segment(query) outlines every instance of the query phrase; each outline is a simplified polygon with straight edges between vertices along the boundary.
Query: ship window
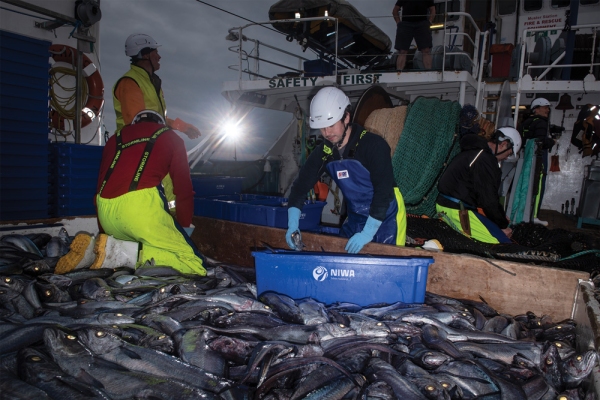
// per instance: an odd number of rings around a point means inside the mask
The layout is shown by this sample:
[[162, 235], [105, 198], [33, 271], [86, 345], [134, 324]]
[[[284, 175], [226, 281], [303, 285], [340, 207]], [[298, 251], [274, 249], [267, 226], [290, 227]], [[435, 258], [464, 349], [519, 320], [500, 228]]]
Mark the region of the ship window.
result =
[[[447, 12], [460, 12], [460, 0], [450, 0], [450, 1], [438, 3], [435, 4], [436, 12], [436, 16], [435, 16], [433, 24], [439, 24], [444, 23], [444, 18], [445, 18], [444, 14]], [[447, 21], [455, 21], [459, 18], [456, 14], [451, 16], [448, 16]], [[447, 9], [445, 8], [447, 4]]]
[[523, 4], [524, 4], [524, 10], [527, 11], [536, 11], [541, 9], [543, 1], [541, 0], [525, 0]]
[[552, 0], [551, 3], [551, 7], [554, 8], [561, 8], [570, 6], [570, 0]]
[[580, 4], [585, 5], [594, 4], [598, 4], [600, 0], [580, 0]]
[[516, 0], [499, 0], [498, 3], [498, 11], [499, 15], [510, 15], [516, 12]]

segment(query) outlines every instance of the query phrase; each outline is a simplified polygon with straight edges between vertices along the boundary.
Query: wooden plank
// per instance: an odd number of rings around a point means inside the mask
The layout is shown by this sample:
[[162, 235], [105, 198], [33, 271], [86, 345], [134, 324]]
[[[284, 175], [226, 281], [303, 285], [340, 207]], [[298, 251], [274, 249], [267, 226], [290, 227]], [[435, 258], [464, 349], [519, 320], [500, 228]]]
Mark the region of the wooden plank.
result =
[[[570, 317], [579, 279], [589, 280], [589, 273], [505, 261], [489, 260], [473, 256], [428, 251], [414, 248], [406, 248], [374, 243], [368, 243], [360, 253], [379, 255], [404, 256], [432, 256], [436, 262], [429, 267], [427, 290], [433, 293], [458, 298], [480, 300], [480, 296], [499, 312], [514, 315], [531, 311], [540, 316], [546, 314], [551, 315], [556, 322]], [[276, 228], [245, 224], [196, 216], [193, 223], [196, 227], [192, 239], [204, 255], [223, 262], [248, 267], [254, 267], [254, 260], [251, 254], [252, 250], [267, 247], [288, 249], [285, 239], [285, 230]], [[344, 247], [348, 239], [332, 236], [307, 233], [303, 233], [302, 237], [308, 251], [345, 252]]]

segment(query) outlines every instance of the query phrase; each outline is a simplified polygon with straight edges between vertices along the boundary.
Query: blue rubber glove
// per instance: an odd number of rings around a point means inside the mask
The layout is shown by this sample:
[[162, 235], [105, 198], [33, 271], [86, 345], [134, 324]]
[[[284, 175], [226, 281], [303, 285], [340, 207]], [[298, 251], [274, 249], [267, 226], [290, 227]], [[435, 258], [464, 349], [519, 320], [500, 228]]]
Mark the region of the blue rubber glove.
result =
[[350, 238], [345, 248], [348, 253], [355, 254], [359, 252], [363, 247], [366, 244], [372, 241], [373, 238], [377, 232], [382, 222], [373, 218], [369, 216], [364, 227], [362, 231], [355, 234]]
[[295, 207], [289, 207], [288, 210], [288, 229], [286, 233], [286, 241], [289, 247], [293, 250], [297, 250], [292, 239], [292, 235], [295, 231], [299, 230], [299, 221], [301, 213], [301, 210]]

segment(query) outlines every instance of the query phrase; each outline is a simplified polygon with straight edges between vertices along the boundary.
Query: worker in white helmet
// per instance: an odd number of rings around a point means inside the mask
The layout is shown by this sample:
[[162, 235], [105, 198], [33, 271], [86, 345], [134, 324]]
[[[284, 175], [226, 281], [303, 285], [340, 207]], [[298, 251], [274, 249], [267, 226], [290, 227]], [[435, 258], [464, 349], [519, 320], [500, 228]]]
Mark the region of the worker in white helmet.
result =
[[532, 184], [535, 188], [534, 193], [537, 193], [535, 197], [535, 204], [533, 209], [532, 222], [546, 226], [549, 222], [538, 219], [538, 213], [542, 203], [548, 169], [548, 154], [557, 141], [550, 135], [561, 133], [565, 129], [558, 126], [549, 124], [550, 108], [551, 104], [547, 99], [539, 97], [533, 100], [530, 107], [532, 115], [523, 122], [521, 131], [524, 141], [535, 140], [537, 144], [536, 159], [536, 172]]
[[461, 152], [452, 160], [440, 178], [438, 185], [438, 197], [436, 201], [436, 211], [444, 215], [442, 219], [451, 226], [472, 239], [487, 243], [511, 243], [510, 237], [512, 233], [509, 223], [499, 199], [499, 189], [501, 182], [501, 162], [518, 155], [522, 142], [520, 134], [516, 129], [509, 127], [502, 127], [494, 132], [489, 141], [483, 136], [473, 133], [465, 134], [460, 140]]
[[125, 45], [125, 54], [131, 58], [131, 69], [121, 77], [113, 87], [113, 98], [117, 121], [117, 130], [130, 123], [135, 115], [144, 110], [154, 110], [164, 117], [169, 127], [185, 134], [193, 140], [202, 134], [196, 127], [183, 121], [178, 118], [173, 120], [167, 117], [167, 109], [161, 86], [161, 80], [155, 73], [160, 67], [160, 56], [157, 49], [161, 46], [151, 37], [145, 34], [132, 34], [127, 39]]
[[325, 141], [312, 151], [292, 187], [288, 203], [288, 229], [286, 233], [286, 240], [290, 248], [299, 250], [291, 236], [299, 229], [300, 214], [307, 194], [323, 174], [327, 173], [336, 183], [343, 193], [347, 206], [348, 217], [340, 229], [340, 235], [349, 238], [345, 248], [348, 253], [357, 253], [370, 241], [404, 246], [406, 239], [406, 214], [403, 199], [394, 180], [389, 146], [382, 137], [370, 132], [356, 124], [351, 124], [351, 102], [342, 90], [333, 87], [327, 87], [320, 90], [311, 101], [310, 110], [310, 128], [319, 129]]
[[[161, 80], [155, 72], [159, 70], [161, 57], [158, 53], [159, 44], [151, 36], [144, 34], [131, 34], [125, 42], [125, 54], [131, 58], [130, 70], [122, 76], [113, 87], [113, 100], [118, 131], [131, 123], [135, 115], [144, 110], [151, 110], [160, 114], [165, 120], [168, 127], [186, 134], [191, 139], [199, 138], [201, 134], [200, 130], [191, 124], [185, 122], [179, 118], [171, 119], [167, 117], [167, 109], [161, 86]], [[166, 175], [163, 183], [170, 210], [175, 215], [176, 213], [176, 197], [173, 193], [173, 185], [170, 175]]]

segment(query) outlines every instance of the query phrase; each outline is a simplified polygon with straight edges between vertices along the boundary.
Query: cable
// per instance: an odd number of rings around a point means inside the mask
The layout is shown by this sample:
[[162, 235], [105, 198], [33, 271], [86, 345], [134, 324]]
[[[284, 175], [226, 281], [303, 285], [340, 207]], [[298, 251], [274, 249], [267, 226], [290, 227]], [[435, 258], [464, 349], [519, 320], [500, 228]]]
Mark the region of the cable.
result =
[[[232, 12], [223, 9], [213, 5], [201, 0], [195, 0], [198, 2], [214, 8], [218, 10], [234, 16], [244, 20], [253, 23], [257, 23], [254, 21], [246, 18]], [[272, 28], [269, 28], [263, 25], [259, 25], [264, 28], [280, 34], [284, 35], [283, 33], [276, 30]]]
[[[64, 120], [74, 120], [75, 118], [76, 107], [75, 106], [76, 92], [76, 87], [67, 87], [60, 81], [67, 76], [76, 76], [76, 70], [66, 67], [53, 67], [50, 71], [50, 105], [58, 114]], [[86, 81], [82, 79], [82, 100], [88, 97], [88, 86]], [[54, 87], [55, 85], [67, 93], [73, 93], [65, 97], [59, 95], [55, 92]], [[69, 104], [73, 105], [68, 109]]]

